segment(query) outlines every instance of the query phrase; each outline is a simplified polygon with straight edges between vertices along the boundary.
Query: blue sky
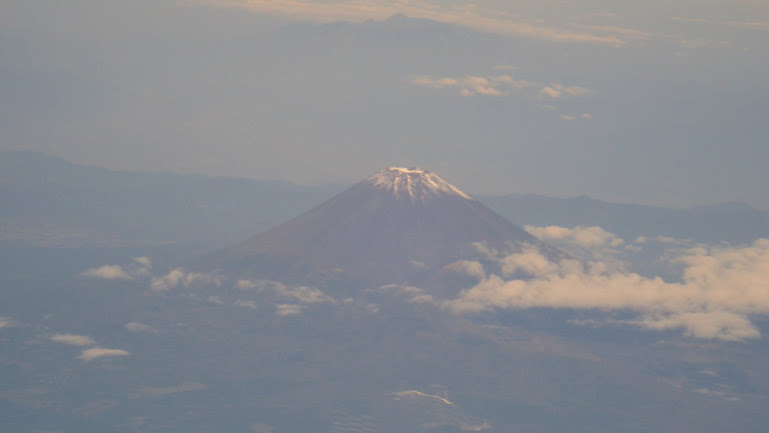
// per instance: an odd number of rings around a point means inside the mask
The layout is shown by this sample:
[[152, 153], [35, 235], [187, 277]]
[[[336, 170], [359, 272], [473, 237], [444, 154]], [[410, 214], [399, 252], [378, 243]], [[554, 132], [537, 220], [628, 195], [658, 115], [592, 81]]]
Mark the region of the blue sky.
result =
[[[4, 1], [0, 18], [0, 148], [41, 150], [77, 162], [131, 170], [155, 170], [288, 180], [303, 184], [353, 183], [388, 165], [417, 165], [431, 169], [470, 193], [532, 192], [558, 196], [588, 195], [608, 200], [678, 206], [740, 200], [769, 210], [766, 168], [769, 157], [769, 79], [769, 4], [757, 1], [479, 1], [475, 2], [379, 1], [210, 1], [171, 2]], [[412, 19], [387, 19], [401, 13]]]

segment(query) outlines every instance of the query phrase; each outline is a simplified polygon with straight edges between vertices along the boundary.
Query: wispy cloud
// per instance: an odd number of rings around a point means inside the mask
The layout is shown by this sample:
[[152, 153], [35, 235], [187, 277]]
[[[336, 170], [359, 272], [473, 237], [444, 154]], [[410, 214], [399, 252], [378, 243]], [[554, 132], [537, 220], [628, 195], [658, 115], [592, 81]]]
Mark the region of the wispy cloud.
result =
[[[435, 299], [432, 295], [427, 294], [423, 289], [412, 286], [406, 286], [395, 284], [390, 284], [379, 287], [376, 291], [383, 293], [396, 293], [408, 298], [408, 302], [415, 303], [434, 303]], [[460, 273], [465, 273], [470, 274], [472, 271], [472, 262], [468, 261], [459, 261], [448, 266], [446, 270], [449, 270]], [[378, 307], [375, 311], [368, 310], [373, 313], [378, 312]], [[464, 266], [468, 264], [468, 268]]]
[[95, 344], [94, 340], [87, 336], [65, 333], [63, 334], [56, 334], [49, 337], [51, 341], [78, 346], [86, 346]]
[[[532, 96], [537, 96], [541, 99], [556, 100], [568, 97], [579, 97], [593, 94], [592, 89], [582, 86], [567, 86], [560, 83], [544, 83], [515, 78], [509, 74], [498, 74], [496, 75], [467, 75], [460, 77], [436, 77], [424, 75], [416, 75], [409, 77], [408, 83], [415, 86], [436, 89], [456, 89], [460, 95], [469, 97], [474, 96], [499, 97], [509, 96], [521, 92], [526, 92]], [[575, 120], [577, 116], [567, 116], [569, 120]]]
[[730, 21], [726, 24], [733, 27], [739, 27], [754, 30], [765, 31], [769, 31], [769, 22], [763, 21]]
[[620, 37], [626, 40], [647, 40], [653, 37], [653, 34], [639, 29], [615, 26], [607, 25], [576, 25], [575, 28], [588, 31], [595, 34], [602, 35]]
[[138, 333], [157, 333], [157, 330], [151, 326], [138, 322], [132, 322], [134, 321], [124, 324], [125, 329], [131, 332]]
[[[572, 259], [553, 261], [533, 247], [499, 258], [500, 275], [490, 274], [484, 277], [473, 287], [466, 289], [457, 298], [442, 302], [445, 306], [460, 313], [475, 312], [492, 309], [559, 308], [638, 312], [639, 317], [626, 323], [650, 330], [665, 330], [682, 329], [688, 336], [735, 341], [761, 337], [760, 331], [750, 320], [750, 314], [769, 314], [769, 239], [760, 239], [751, 245], [742, 247], [714, 247], [700, 246], [686, 250], [670, 261], [684, 265], [680, 282], [667, 282], [660, 278], [647, 278], [634, 273], [608, 269], [602, 262], [583, 263]], [[598, 235], [596, 241], [612, 238]]]
[[689, 241], [691, 240], [673, 238], [668, 236], [658, 235], [659, 236], [652, 237], [640, 236], [636, 238], [633, 242], [639, 244], [643, 244], [649, 242], [655, 242], [663, 244], [668, 244], [683, 245], [691, 242]]
[[207, 389], [204, 384], [196, 382], [187, 382], [179, 385], [166, 387], [146, 387], [141, 390], [143, 393], [152, 397], [164, 396], [165, 395], [197, 391]]
[[2, 316], [0, 316], [0, 329], [10, 327], [14, 325], [14, 323], [12, 319], [8, 317]]
[[274, 1], [268, 0], [199, 0], [186, 2], [186, 4], [245, 9], [259, 13], [287, 16], [297, 19], [318, 22], [348, 21], [359, 22], [371, 19], [382, 20], [397, 14], [464, 26], [486, 32], [547, 40], [556, 42], [597, 44], [601, 45], [620, 46], [625, 43], [618, 32], [607, 32], [605, 28], [598, 32], [593, 32], [589, 29], [580, 30], [546, 26], [534, 20], [527, 20], [519, 15], [499, 10], [480, 7], [475, 4], [456, 4], [443, 6], [423, 1], [405, 1], [401, 0], [387, 1], [359, 0], [320, 2], [297, 0]]
[[677, 17], [672, 17], [673, 21], [684, 23], [726, 26], [751, 30], [765, 31], [769, 31], [769, 21], [736, 20], [723, 20], [704, 18], [675, 16]]
[[119, 357], [123, 357], [131, 354], [127, 351], [119, 349], [112, 349], [97, 347], [83, 350], [78, 358], [87, 362], [100, 358]]

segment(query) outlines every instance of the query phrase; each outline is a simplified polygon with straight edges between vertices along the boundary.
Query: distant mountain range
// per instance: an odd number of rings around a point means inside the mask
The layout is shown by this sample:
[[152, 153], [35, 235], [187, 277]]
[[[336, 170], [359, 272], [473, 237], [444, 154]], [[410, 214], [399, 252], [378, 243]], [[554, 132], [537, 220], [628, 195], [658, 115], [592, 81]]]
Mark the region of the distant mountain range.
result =
[[34, 152], [0, 152], [0, 238], [25, 243], [78, 246], [83, 245], [185, 243], [227, 245], [295, 216], [339, 191], [342, 187], [333, 186], [316, 188], [299, 186], [286, 182], [158, 173], [123, 172], [73, 164], [61, 159]]
[[[34, 152], [13, 151], [0, 153], [0, 240], [25, 244], [83, 246], [88, 245], [197, 244], [213, 248], [230, 245], [294, 217], [343, 190], [345, 186], [305, 187], [285, 182], [161, 173], [124, 172], [73, 164], [58, 158]], [[599, 226], [628, 240], [641, 236], [687, 238], [697, 242], [716, 242], [745, 243], [760, 237], [769, 237], [769, 212], [757, 210], [744, 203], [730, 203], [681, 209], [604, 202], [584, 196], [564, 199], [528, 194], [512, 194], [504, 196], [474, 196], [481, 202], [518, 225]]]

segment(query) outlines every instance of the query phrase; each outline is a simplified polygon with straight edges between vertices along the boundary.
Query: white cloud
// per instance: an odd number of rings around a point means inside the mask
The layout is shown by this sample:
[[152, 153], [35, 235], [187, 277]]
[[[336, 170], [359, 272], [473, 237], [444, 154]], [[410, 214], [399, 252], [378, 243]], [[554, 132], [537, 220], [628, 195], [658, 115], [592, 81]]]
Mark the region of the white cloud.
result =
[[647, 315], [636, 321], [630, 322], [647, 329], [662, 330], [683, 329], [686, 335], [699, 338], [712, 339], [718, 339], [730, 341], [739, 341], [761, 337], [760, 332], [750, 321], [746, 316], [726, 311], [705, 311], [703, 312], [688, 312], [663, 315]]
[[95, 359], [107, 357], [118, 357], [127, 356], [131, 354], [125, 350], [117, 349], [112, 349], [97, 347], [84, 350], [78, 358], [83, 360], [87, 362], [91, 361]]
[[[736, 341], [760, 337], [760, 331], [750, 322], [750, 314], [769, 314], [769, 240], [761, 238], [751, 245], [742, 247], [698, 247], [685, 250], [671, 261], [684, 265], [680, 282], [667, 282], [659, 278], [646, 278], [634, 273], [612, 270], [604, 263], [593, 262], [586, 265], [576, 260], [566, 259], [555, 262], [533, 249], [502, 257], [492, 254], [488, 257], [497, 257], [502, 270], [502, 275], [488, 275], [475, 286], [465, 290], [455, 299], [444, 301], [443, 305], [457, 312], [477, 312], [489, 309], [557, 308], [631, 311], [639, 313], [639, 319], [628, 322], [645, 329], [657, 330], [682, 329], [688, 336]], [[611, 236], [598, 236], [605, 244]], [[556, 230], [551, 229], [555, 236], [563, 235]]]
[[132, 280], [139, 277], [148, 277], [151, 275], [149, 270], [152, 264], [148, 257], [134, 257], [131, 263], [125, 267], [117, 265], [106, 265], [96, 268], [91, 268], [87, 269], [79, 274], [82, 276], [105, 279], [112, 280]]
[[51, 341], [78, 346], [86, 346], [96, 344], [89, 336], [79, 335], [66, 333], [64, 334], [56, 334], [49, 337]]
[[82, 276], [112, 280], [131, 280], [134, 278], [121, 268], [121, 266], [115, 265], [106, 265], [98, 268], [93, 268], [87, 269], [79, 274]]
[[162, 277], [152, 277], [150, 284], [151, 289], [157, 291], [165, 291], [170, 290], [178, 286], [189, 287], [203, 285], [212, 285], [218, 287], [222, 285], [223, 281], [222, 277], [217, 274], [194, 272], [187, 272], [181, 268], [175, 268]]
[[624, 244], [624, 240], [614, 234], [596, 226], [587, 227], [579, 226], [572, 228], [568, 228], [557, 226], [538, 227], [532, 226], [525, 226], [525, 228], [530, 234], [543, 240], [563, 240], [572, 242], [578, 246], [587, 248], [594, 247], [618, 247]]
[[279, 316], [286, 316], [297, 315], [301, 313], [303, 306], [295, 304], [280, 304], [276, 306], [277, 309], [275, 314]]
[[504, 11], [481, 7], [476, 4], [461, 4], [441, 5], [424, 1], [386, 1], [354, 0], [326, 2], [319, 2], [304, 0], [200, 0], [190, 4], [246, 9], [260, 13], [289, 16], [296, 19], [318, 22], [328, 22], [345, 21], [360, 22], [371, 19], [382, 20], [396, 14], [403, 14], [410, 17], [419, 18], [460, 25], [487, 32], [501, 34], [543, 39], [556, 42], [583, 43], [617, 46], [623, 45], [622, 32], [607, 32], [605, 28], [594, 34], [590, 29], [578, 30], [545, 26], [535, 20], [524, 20], [521, 16]]
[[124, 325], [125, 329], [131, 332], [138, 333], [157, 333], [156, 329], [148, 325], [137, 322], [129, 322]]
[[561, 97], [562, 93], [561, 91], [553, 87], [548, 86], [544, 86], [540, 91], [540, 94], [554, 99], [559, 98]]

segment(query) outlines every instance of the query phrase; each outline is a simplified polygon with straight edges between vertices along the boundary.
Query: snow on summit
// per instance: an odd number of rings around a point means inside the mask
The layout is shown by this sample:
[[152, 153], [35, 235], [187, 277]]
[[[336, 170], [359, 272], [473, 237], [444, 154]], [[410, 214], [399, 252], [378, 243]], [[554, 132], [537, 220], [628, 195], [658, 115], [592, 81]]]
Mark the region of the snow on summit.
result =
[[408, 198], [413, 202], [422, 202], [429, 199], [444, 196], [458, 196], [465, 199], [472, 200], [468, 195], [431, 172], [417, 168], [389, 167], [369, 177], [366, 181], [378, 189], [389, 191], [398, 199], [404, 198]]

